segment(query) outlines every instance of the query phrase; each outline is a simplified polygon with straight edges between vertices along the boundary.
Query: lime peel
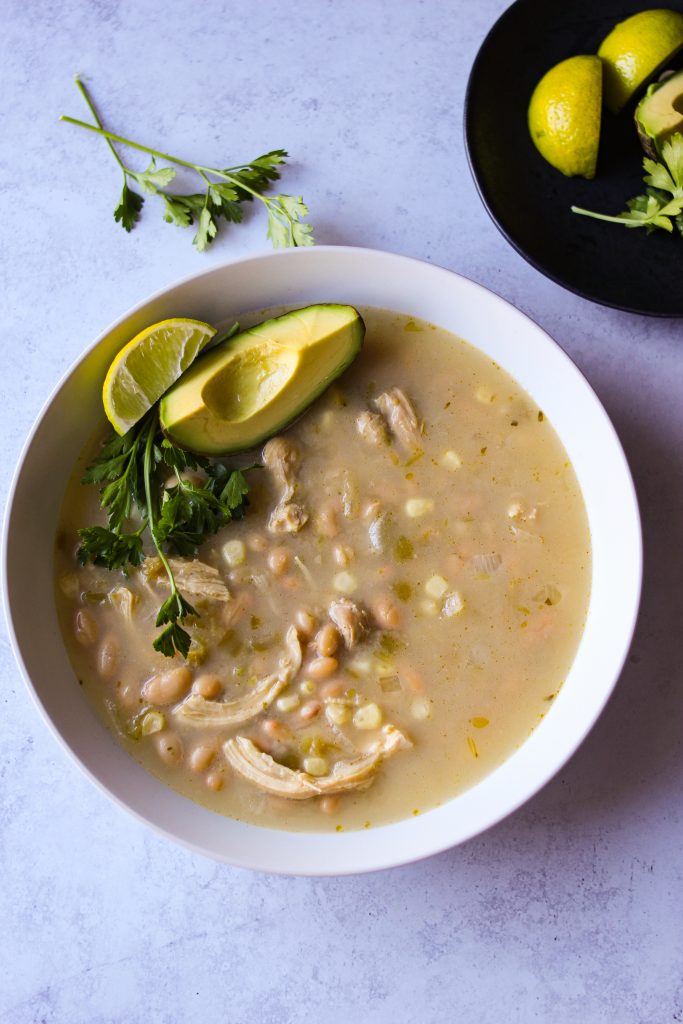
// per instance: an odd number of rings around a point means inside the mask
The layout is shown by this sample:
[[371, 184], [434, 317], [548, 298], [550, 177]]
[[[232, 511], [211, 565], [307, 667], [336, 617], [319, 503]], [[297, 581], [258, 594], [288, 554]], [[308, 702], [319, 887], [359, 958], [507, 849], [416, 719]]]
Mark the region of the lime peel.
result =
[[174, 318], [151, 325], [139, 333], [119, 351], [108, 370], [103, 386], [102, 398], [105, 413], [117, 433], [122, 435], [135, 425], [176, 381], [215, 335], [217, 331], [210, 325], [194, 319]]

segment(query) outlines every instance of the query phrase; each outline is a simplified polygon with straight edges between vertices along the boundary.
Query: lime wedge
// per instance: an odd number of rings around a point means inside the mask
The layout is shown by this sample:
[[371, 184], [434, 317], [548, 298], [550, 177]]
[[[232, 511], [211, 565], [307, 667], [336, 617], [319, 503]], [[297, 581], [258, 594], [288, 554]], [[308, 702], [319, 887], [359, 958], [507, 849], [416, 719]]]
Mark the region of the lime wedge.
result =
[[598, 53], [605, 65], [605, 101], [608, 108], [617, 114], [636, 91], [683, 48], [683, 16], [680, 12], [666, 9], [652, 9], [639, 12], [617, 24], [600, 45]]
[[602, 89], [602, 66], [599, 58], [592, 55], [578, 55], [562, 61], [547, 72], [537, 85], [531, 98], [528, 113], [528, 126], [534, 144], [544, 158], [555, 168], [568, 176], [582, 176], [591, 180], [595, 175], [600, 136]]
[[123, 435], [151, 408], [191, 364], [202, 349], [216, 334], [215, 328], [197, 320], [174, 318], [150, 326], [139, 333], [119, 351], [108, 370], [103, 387], [103, 404], [106, 415], [118, 434]]

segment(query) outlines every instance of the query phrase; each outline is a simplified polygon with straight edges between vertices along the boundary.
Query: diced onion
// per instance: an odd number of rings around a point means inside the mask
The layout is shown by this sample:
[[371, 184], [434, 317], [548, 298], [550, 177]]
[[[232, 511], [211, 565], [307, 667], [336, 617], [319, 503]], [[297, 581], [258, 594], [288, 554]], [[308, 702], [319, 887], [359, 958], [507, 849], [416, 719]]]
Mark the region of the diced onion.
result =
[[413, 717], [418, 720], [426, 720], [431, 717], [432, 703], [428, 698], [421, 696], [415, 698], [411, 704], [410, 710]]
[[465, 607], [465, 603], [460, 593], [456, 591], [450, 594], [444, 601], [442, 609], [442, 614], [446, 617], [452, 617], [461, 613]]
[[380, 677], [379, 682], [380, 687], [384, 693], [389, 693], [398, 691], [401, 687], [399, 677], [396, 675], [387, 675], [389, 676]]
[[163, 713], [156, 711], [149, 711], [143, 715], [140, 724], [140, 729], [141, 735], [146, 736], [162, 731], [166, 725], [166, 719]]
[[442, 576], [437, 574], [431, 577], [426, 583], [424, 589], [426, 594], [435, 599], [440, 599], [448, 592], [449, 586], [448, 581]]
[[489, 574], [496, 572], [502, 564], [502, 558], [498, 553], [491, 554], [481, 554], [473, 556], [472, 561], [472, 565], [476, 572], [483, 572]]

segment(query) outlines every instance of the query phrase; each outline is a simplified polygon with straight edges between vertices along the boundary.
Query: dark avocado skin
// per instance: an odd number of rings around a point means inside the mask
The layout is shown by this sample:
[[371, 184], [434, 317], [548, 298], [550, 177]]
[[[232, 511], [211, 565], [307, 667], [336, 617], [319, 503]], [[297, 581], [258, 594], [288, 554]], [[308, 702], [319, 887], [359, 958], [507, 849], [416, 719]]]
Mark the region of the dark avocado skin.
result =
[[[634, 113], [634, 118], [639, 139], [646, 154], [653, 159], [658, 160], [662, 157], [655, 127], [655, 134], [646, 128], [641, 119], [643, 111], [648, 107], [648, 102], [659, 90], [673, 79], [679, 79], [678, 85], [679, 89], [677, 98], [683, 99], [683, 71], [666, 70], [660, 77], [659, 81], [648, 88], [646, 94], [636, 107]], [[683, 133], [683, 112], [681, 112], [681, 128]]]

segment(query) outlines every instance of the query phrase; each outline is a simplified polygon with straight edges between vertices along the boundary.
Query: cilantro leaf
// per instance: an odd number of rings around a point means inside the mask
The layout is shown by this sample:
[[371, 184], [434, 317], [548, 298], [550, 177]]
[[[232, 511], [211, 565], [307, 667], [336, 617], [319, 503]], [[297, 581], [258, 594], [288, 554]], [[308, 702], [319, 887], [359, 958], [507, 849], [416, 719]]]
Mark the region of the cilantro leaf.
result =
[[230, 474], [226, 484], [221, 492], [220, 499], [222, 504], [226, 507], [230, 509], [233, 518], [237, 518], [246, 504], [245, 500], [249, 491], [249, 487], [243, 473], [239, 470], [235, 470]]
[[[178, 158], [108, 131], [101, 122], [85, 85], [77, 78], [76, 83], [95, 120], [95, 125], [67, 116], [60, 119], [99, 135], [105, 139], [124, 176], [123, 190], [114, 215], [128, 233], [139, 219], [145, 198], [128, 185], [129, 180], [138, 184], [144, 193], [159, 196], [162, 200], [164, 221], [182, 227], [197, 224], [193, 242], [199, 251], [204, 251], [217, 235], [222, 221], [235, 224], [243, 220], [243, 204], [257, 199], [266, 207], [268, 214], [268, 236], [275, 247], [314, 245], [312, 227], [303, 221], [309, 212], [300, 198], [283, 195], [271, 199], [265, 194], [280, 177], [280, 169], [289, 155], [285, 149], [276, 149], [265, 153], [248, 162], [227, 167], [210, 167]], [[204, 192], [183, 194], [164, 191], [176, 177], [177, 171], [168, 163], [194, 172], [202, 179]], [[118, 151], [118, 147], [128, 147], [147, 154], [151, 158], [148, 167], [142, 171], [136, 171], [127, 166]], [[157, 159], [164, 161], [164, 166], [158, 166]]]
[[175, 177], [177, 172], [172, 167], [157, 167], [155, 158], [152, 156], [149, 166], [145, 171], [139, 172], [127, 171], [128, 175], [134, 178], [144, 191], [152, 195], [157, 194], [159, 189], [168, 186]]
[[268, 201], [268, 229], [267, 234], [275, 248], [313, 245], [314, 241], [311, 225], [302, 223], [303, 219], [308, 215], [308, 208], [301, 197], [297, 197], [281, 194], [273, 200]]
[[168, 623], [167, 628], [154, 639], [153, 648], [168, 657], [173, 657], [177, 651], [182, 657], [187, 657], [191, 642], [190, 634], [180, 626], [178, 621], [190, 616], [196, 616], [198, 611], [177, 592], [172, 592], [168, 599], [161, 606], [155, 623], [157, 627]]
[[77, 552], [77, 556], [82, 565], [91, 560], [95, 565], [103, 566], [111, 570], [122, 569], [129, 565], [135, 566], [141, 564], [144, 558], [142, 540], [139, 532], [130, 534], [122, 533], [99, 526], [83, 528], [78, 531], [81, 542]]
[[680, 219], [683, 214], [683, 136], [677, 132], [662, 147], [661, 161], [644, 158], [643, 166], [646, 173], [643, 180], [647, 186], [646, 193], [628, 201], [626, 211], [614, 216], [602, 214], [572, 206], [572, 212], [595, 219], [621, 224], [629, 228], [645, 228], [648, 233], [656, 229], [662, 229], [672, 234], [675, 224], [681, 234]]
[[217, 224], [214, 218], [215, 208], [208, 195], [206, 201], [199, 215], [197, 229], [196, 233], [193, 239], [193, 243], [200, 252], [205, 250], [217, 234], [218, 228]]
[[209, 478], [203, 487], [181, 478], [176, 486], [166, 489], [156, 530], [159, 539], [167, 549], [181, 555], [190, 556], [196, 554], [197, 548], [207, 536], [216, 532], [233, 518], [240, 518], [245, 508], [248, 485], [241, 471], [230, 472], [221, 464], [211, 465]]
[[174, 657], [177, 652], [185, 659], [188, 655], [191, 644], [191, 635], [176, 622], [174, 622], [166, 627], [155, 639], [152, 646], [154, 650], [162, 654], [167, 657]]
[[87, 468], [82, 480], [83, 483], [105, 484], [101, 491], [101, 507], [107, 511], [110, 528], [120, 529], [125, 520], [130, 516], [135, 506], [142, 510], [145, 505], [142, 456], [144, 437], [148, 427], [148, 418], [146, 417], [121, 437], [115, 435], [102, 447], [97, 457]]
[[144, 203], [144, 198], [140, 195], [128, 187], [127, 181], [124, 181], [121, 195], [119, 202], [114, 211], [114, 218], [117, 223], [120, 223], [126, 232], [130, 232], [133, 228], [140, 218], [140, 212]]

